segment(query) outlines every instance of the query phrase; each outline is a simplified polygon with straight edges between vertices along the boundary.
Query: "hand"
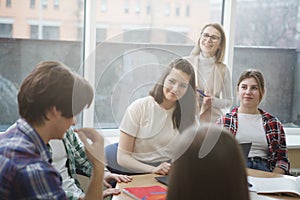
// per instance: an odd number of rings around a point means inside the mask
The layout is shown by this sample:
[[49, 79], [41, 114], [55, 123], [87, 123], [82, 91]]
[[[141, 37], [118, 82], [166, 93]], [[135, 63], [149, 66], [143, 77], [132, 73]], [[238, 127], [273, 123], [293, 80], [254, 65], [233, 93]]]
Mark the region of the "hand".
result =
[[210, 107], [211, 105], [212, 107], [213, 96], [212, 98], [211, 94], [205, 92], [206, 96], [207, 97], [203, 97], [203, 104], [205, 104], [205, 105]]
[[171, 164], [166, 162], [161, 163], [159, 166], [158, 166], [153, 169], [152, 172], [153, 173], [162, 175], [166, 175], [168, 174], [171, 167]]
[[108, 196], [115, 195], [119, 195], [121, 193], [120, 189], [113, 188], [109, 188], [103, 191], [103, 198], [107, 197]]
[[[101, 163], [104, 165], [105, 161], [104, 156], [104, 140], [102, 136], [96, 130], [92, 128], [83, 128], [76, 131], [77, 132], [79, 137], [83, 143], [85, 148], [86, 153], [88, 158], [91, 162], [94, 165], [100, 162]], [[91, 143], [87, 140], [89, 139], [91, 142]]]
[[131, 182], [132, 178], [132, 177], [125, 175], [117, 174], [109, 172], [105, 172], [103, 183], [107, 188], [111, 188], [111, 185], [108, 183], [112, 180], [114, 180], [118, 182], [119, 183], [123, 182], [126, 183]]

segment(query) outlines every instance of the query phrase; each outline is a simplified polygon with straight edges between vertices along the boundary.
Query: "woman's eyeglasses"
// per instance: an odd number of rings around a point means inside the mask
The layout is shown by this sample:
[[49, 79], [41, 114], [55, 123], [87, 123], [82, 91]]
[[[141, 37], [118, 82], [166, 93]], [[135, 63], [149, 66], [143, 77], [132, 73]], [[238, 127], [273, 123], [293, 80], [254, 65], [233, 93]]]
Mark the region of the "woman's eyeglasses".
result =
[[220, 38], [219, 36], [214, 35], [210, 35], [207, 33], [202, 33], [201, 36], [203, 39], [208, 40], [210, 38], [213, 42], [217, 42]]

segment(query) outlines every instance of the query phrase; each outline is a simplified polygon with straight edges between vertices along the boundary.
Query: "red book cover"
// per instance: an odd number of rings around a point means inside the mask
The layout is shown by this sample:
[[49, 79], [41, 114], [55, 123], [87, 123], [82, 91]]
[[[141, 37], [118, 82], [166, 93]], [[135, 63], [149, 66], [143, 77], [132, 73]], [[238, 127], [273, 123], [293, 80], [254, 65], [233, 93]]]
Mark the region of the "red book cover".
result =
[[137, 200], [166, 200], [167, 191], [168, 190], [160, 186], [147, 186], [145, 187], [138, 187], [124, 188], [123, 191], [125, 193], [133, 198]]

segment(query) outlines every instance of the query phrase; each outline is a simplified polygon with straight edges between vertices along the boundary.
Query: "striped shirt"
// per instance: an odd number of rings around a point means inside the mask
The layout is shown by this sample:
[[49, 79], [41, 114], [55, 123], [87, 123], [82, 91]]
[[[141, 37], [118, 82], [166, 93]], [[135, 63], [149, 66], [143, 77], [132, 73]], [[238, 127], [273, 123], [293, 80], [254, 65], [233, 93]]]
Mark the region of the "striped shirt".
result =
[[[78, 188], [81, 188], [77, 175], [78, 174], [80, 174], [89, 177], [92, 175], [92, 165], [88, 159], [84, 150], [84, 146], [83, 145], [77, 136], [73, 131], [72, 129], [68, 129], [64, 137], [63, 141], [66, 149], [67, 155], [67, 166], [69, 173], [69, 175], [73, 178], [74, 178], [76, 184]], [[82, 193], [77, 193], [66, 190], [65, 191], [67, 196], [69, 200], [75, 200], [82, 196]]]
[[[290, 165], [288, 158], [288, 155], [286, 143], [286, 138], [284, 130], [282, 125], [279, 119], [260, 109], [259, 110], [262, 116], [263, 122], [263, 126], [265, 130], [266, 137], [268, 145], [268, 159], [269, 167], [272, 172], [276, 166], [284, 170], [288, 175], [289, 171]], [[237, 132], [238, 128], [238, 106], [231, 111], [231, 112], [224, 115], [217, 121], [217, 124], [220, 124], [226, 128], [235, 136]]]
[[61, 177], [51, 164], [51, 155], [47, 146], [37, 132], [23, 119], [19, 119], [14, 127], [10, 129], [5, 133], [0, 135], [0, 197], [4, 199], [67, 199], [65, 193], [61, 187], [62, 183]]

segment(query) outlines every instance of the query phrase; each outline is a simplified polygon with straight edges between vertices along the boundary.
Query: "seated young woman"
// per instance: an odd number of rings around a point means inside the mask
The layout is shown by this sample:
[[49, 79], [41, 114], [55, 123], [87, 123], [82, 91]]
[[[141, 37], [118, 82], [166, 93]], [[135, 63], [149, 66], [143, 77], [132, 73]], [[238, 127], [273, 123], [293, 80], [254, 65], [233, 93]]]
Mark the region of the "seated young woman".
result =
[[172, 154], [176, 148], [179, 136], [184, 129], [195, 122], [196, 107], [195, 86], [195, 74], [192, 66], [186, 59], [177, 58], [168, 65], [160, 80], [152, 89], [149, 96], [135, 100], [127, 109], [119, 126], [120, 132], [120, 136], [117, 157], [118, 164], [123, 168], [135, 173], [152, 173], [164, 175], [168, 174], [171, 166]]
[[285, 133], [282, 125], [278, 118], [259, 108], [260, 103], [264, 97], [265, 91], [265, 86], [263, 74], [259, 70], [253, 69], [248, 69], [242, 73], [238, 81], [236, 90], [240, 105], [232, 110], [231, 112], [224, 115], [216, 122], [220, 124], [230, 131], [240, 143], [247, 142], [252, 142], [252, 146], [248, 157], [247, 166], [249, 168], [278, 173], [283, 174], [288, 174], [290, 165], [288, 158]]

